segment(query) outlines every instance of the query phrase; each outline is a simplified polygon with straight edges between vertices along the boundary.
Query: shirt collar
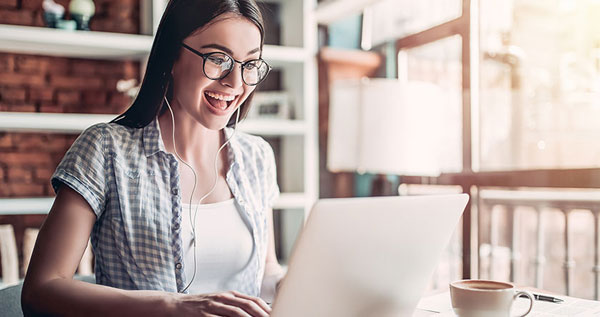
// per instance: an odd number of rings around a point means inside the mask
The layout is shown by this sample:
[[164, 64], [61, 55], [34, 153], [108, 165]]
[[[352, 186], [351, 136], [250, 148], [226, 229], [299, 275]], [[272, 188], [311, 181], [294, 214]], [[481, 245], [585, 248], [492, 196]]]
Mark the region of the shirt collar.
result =
[[162, 139], [160, 129], [157, 118], [156, 118], [143, 128], [143, 139], [144, 149], [146, 157], [152, 156], [153, 155], [160, 151], [166, 152]]
[[[244, 162], [240, 144], [239, 145], [238, 139], [240, 131], [236, 131], [235, 134], [236, 134], [230, 141], [227, 147], [229, 151], [229, 155], [230, 161], [232, 165], [238, 165], [240, 169], [244, 170]], [[230, 139], [233, 134], [235, 130], [233, 128], [225, 127], [224, 130], [225, 135], [225, 139]]]

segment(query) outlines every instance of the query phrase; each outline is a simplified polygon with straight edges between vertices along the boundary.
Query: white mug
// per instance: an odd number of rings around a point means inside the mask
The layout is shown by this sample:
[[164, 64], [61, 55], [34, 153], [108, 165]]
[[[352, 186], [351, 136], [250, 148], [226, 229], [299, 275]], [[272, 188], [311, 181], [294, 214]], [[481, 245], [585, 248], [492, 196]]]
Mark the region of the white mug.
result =
[[532, 310], [534, 299], [530, 293], [525, 291], [517, 291], [514, 285], [510, 283], [485, 280], [461, 280], [450, 283], [450, 291], [453, 309], [456, 314], [461, 317], [509, 317], [511, 308], [514, 302], [519, 296], [524, 295], [528, 297], [530, 301], [529, 309], [519, 317], [526, 316]]

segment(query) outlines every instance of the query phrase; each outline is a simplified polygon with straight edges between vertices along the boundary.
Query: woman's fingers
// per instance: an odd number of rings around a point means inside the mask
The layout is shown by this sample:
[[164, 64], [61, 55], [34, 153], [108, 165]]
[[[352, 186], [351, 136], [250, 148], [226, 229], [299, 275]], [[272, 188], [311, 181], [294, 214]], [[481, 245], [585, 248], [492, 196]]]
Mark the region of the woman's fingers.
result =
[[237, 297], [249, 300], [255, 303], [260, 307], [266, 312], [270, 313], [271, 312], [271, 308], [265, 301], [258, 297], [254, 297], [235, 291], [230, 292]]
[[225, 302], [221, 302], [222, 299], [212, 302], [210, 306], [209, 311], [219, 316], [230, 317], [262, 317], [262, 315], [258, 315], [249, 313], [245, 311], [241, 308], [235, 305], [232, 305]]
[[253, 301], [245, 298], [237, 297], [231, 293], [225, 293], [216, 300], [222, 303], [239, 309], [250, 316], [255, 317], [268, 317], [270, 313], [266, 311], [260, 306]]

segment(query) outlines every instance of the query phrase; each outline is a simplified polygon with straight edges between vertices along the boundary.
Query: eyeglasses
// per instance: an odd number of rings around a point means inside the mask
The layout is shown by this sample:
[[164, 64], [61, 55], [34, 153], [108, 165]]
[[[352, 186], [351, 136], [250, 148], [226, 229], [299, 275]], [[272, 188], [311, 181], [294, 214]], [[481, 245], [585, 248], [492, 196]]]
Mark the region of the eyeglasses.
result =
[[213, 80], [219, 80], [224, 78], [232, 72], [236, 63], [241, 64], [242, 73], [242, 79], [245, 84], [249, 86], [253, 86], [257, 85], [264, 80], [272, 68], [261, 58], [250, 60], [244, 62], [238, 61], [226, 54], [221, 52], [214, 52], [203, 54], [184, 43], [181, 45], [193, 53], [203, 58], [203, 71], [206, 77]]

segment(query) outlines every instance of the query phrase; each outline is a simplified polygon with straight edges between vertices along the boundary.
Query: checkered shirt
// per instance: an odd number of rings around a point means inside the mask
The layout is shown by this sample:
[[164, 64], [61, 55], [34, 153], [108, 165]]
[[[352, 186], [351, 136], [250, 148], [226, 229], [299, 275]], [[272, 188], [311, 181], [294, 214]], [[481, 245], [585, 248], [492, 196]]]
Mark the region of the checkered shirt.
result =
[[[161, 138], [158, 121], [154, 121], [140, 129], [126, 127], [115, 123], [101, 123], [88, 128], [77, 139], [65, 155], [51, 179], [52, 185], [56, 193], [61, 184], [65, 184], [80, 194], [90, 205], [97, 217], [90, 236], [95, 257], [96, 283], [122, 289], [141, 290], [160, 290], [170, 292], [182, 292], [188, 282], [184, 274], [181, 232], [182, 213], [181, 194], [179, 183], [178, 162], [173, 154], [166, 152]], [[268, 235], [266, 213], [279, 194], [274, 156], [271, 147], [261, 138], [237, 131], [227, 148], [231, 164], [226, 175], [227, 184], [240, 207], [240, 214], [252, 233], [254, 245], [250, 260], [246, 266], [235, 278], [236, 290], [254, 296], [259, 296], [266, 258]], [[225, 127], [225, 134], [228, 138], [234, 130]]]

